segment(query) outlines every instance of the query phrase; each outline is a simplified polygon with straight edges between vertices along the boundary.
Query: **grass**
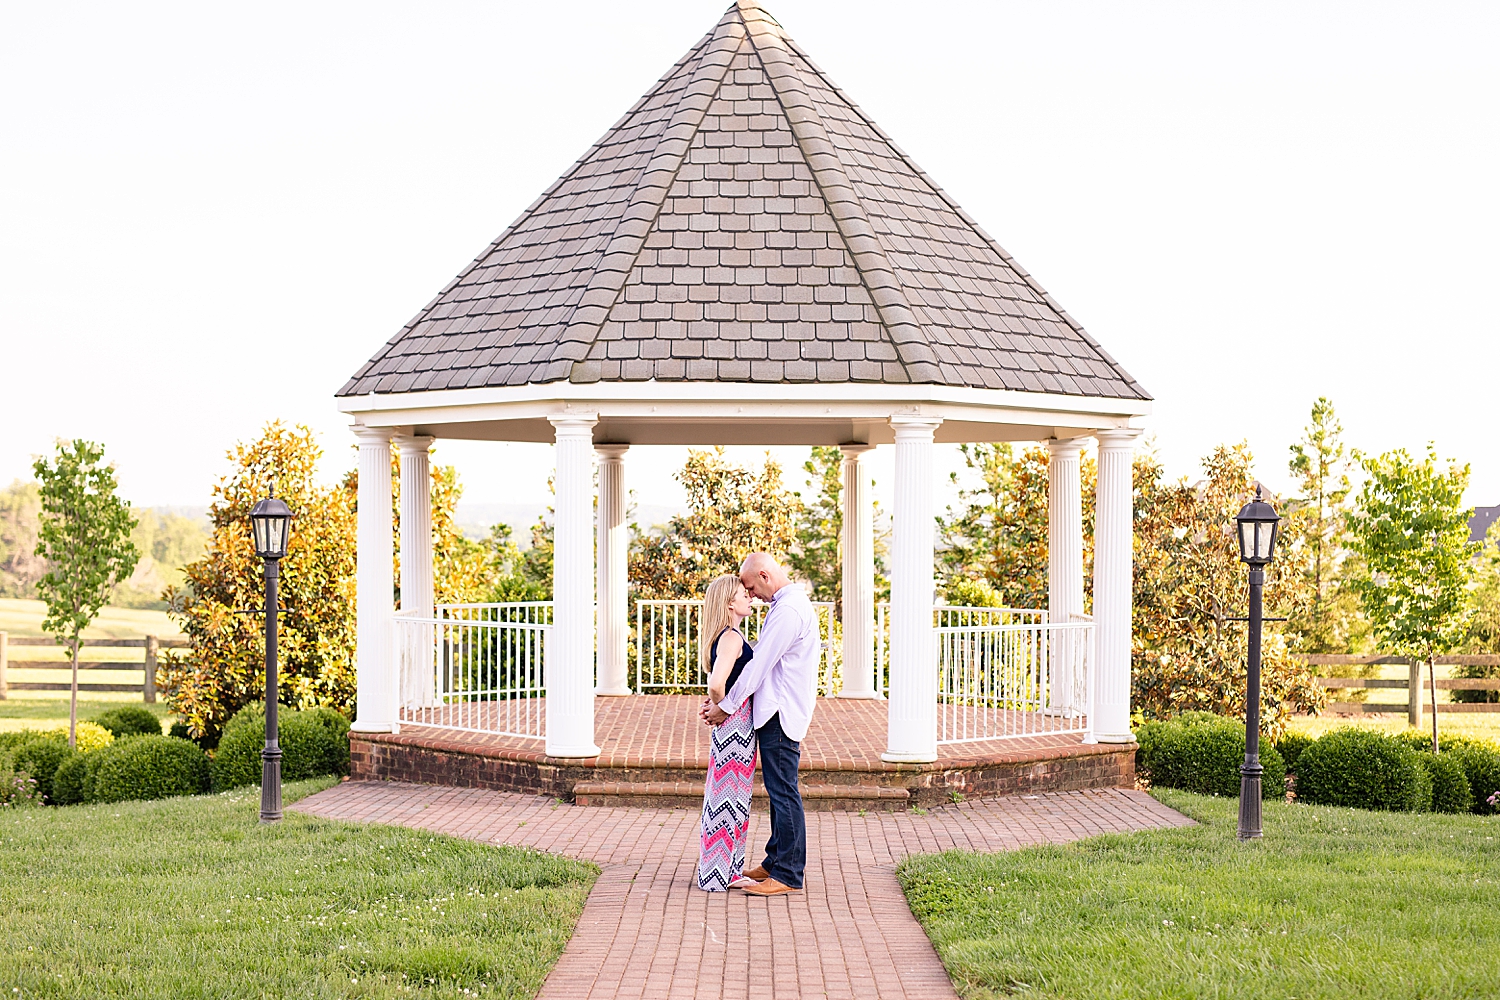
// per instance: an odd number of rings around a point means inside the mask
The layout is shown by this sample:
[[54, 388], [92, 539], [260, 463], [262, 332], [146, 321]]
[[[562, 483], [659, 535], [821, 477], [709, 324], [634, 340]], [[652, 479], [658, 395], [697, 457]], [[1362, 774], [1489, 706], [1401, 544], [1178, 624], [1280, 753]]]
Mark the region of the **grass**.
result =
[[[15, 731], [23, 729], [47, 729], [67, 725], [69, 716], [69, 701], [67, 695], [54, 692], [12, 692], [8, 699], [0, 701], [0, 732]], [[175, 718], [164, 702], [143, 703], [139, 694], [120, 693], [116, 694], [107, 693], [78, 699], [78, 719], [91, 720], [106, 711], [128, 704], [139, 705], [165, 721]]]
[[[258, 998], [263, 997], [531, 997], [556, 960], [575, 923], [596, 873], [591, 866], [531, 851], [485, 845], [402, 828], [327, 821], [289, 812], [275, 827], [257, 824], [259, 789], [164, 801], [0, 811], [0, 997]], [[332, 778], [287, 786], [287, 802], [327, 786]]]
[[[177, 626], [164, 611], [105, 607], [90, 628], [83, 633], [84, 639], [137, 639], [151, 634], [161, 638], [178, 638], [181, 634]], [[11, 636], [38, 637], [46, 635], [41, 626], [46, 613], [45, 605], [42, 601], [5, 598], [0, 600], [0, 631], [8, 632]]]
[[1097, 837], [1070, 845], [987, 855], [954, 852], [908, 859], [898, 870], [907, 898], [965, 997], [1169, 998], [1461, 998], [1495, 997], [1500, 983], [1500, 825], [1494, 817], [1394, 814], [1265, 802], [1265, 840], [1241, 844], [1235, 840], [1238, 801], [1158, 789], [1158, 799], [1200, 821], [1197, 827]]

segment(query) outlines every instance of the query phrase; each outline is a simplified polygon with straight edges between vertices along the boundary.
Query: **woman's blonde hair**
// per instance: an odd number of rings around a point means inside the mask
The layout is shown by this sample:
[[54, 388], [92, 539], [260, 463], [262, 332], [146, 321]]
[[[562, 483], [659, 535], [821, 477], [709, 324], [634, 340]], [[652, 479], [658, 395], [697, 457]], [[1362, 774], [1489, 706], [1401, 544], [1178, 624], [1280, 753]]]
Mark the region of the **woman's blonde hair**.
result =
[[712, 672], [712, 651], [715, 640], [723, 630], [733, 624], [733, 615], [730, 606], [742, 585], [738, 576], [727, 574], [713, 579], [706, 589], [699, 621], [699, 664], [705, 674]]

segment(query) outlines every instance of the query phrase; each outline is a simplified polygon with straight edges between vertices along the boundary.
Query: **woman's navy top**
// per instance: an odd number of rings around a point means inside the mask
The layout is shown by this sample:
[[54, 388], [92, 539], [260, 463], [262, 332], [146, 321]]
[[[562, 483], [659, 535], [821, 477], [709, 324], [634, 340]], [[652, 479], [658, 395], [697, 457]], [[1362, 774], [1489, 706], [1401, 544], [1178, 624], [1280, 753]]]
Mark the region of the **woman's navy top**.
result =
[[[753, 656], [753, 650], [748, 641], [741, 636], [742, 648], [734, 664], [724, 689], [726, 694], [730, 692], [741, 675], [744, 667]], [[717, 647], [720, 639], [729, 631], [738, 631], [731, 627], [727, 627], [715, 638], [710, 659], [710, 667], [717, 664]]]

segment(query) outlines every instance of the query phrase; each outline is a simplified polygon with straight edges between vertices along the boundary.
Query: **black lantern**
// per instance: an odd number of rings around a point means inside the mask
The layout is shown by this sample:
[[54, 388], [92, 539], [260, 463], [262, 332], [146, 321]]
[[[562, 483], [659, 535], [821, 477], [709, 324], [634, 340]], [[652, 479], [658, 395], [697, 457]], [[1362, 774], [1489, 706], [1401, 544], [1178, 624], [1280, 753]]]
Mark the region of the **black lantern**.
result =
[[256, 504], [250, 515], [256, 554], [264, 560], [265, 668], [265, 742], [262, 752], [263, 770], [260, 818], [263, 823], [277, 822], [282, 818], [281, 775], [282, 752], [279, 746], [278, 707], [279, 686], [277, 656], [277, 630], [279, 562], [287, 553], [292, 515], [287, 503], [275, 497], [273, 484], [272, 495]]
[[291, 511], [285, 502], [275, 497], [273, 488], [271, 496], [257, 503], [250, 513], [252, 532], [257, 556], [265, 560], [279, 560], [286, 555], [290, 533]]
[[1259, 760], [1259, 736], [1261, 647], [1263, 612], [1264, 567], [1273, 561], [1279, 517], [1271, 504], [1262, 500], [1260, 487], [1257, 483], [1256, 498], [1244, 506], [1236, 518], [1240, 557], [1249, 567], [1249, 592], [1246, 724], [1246, 749], [1241, 771], [1238, 836], [1242, 840], [1262, 838], [1262, 766]]
[[1241, 561], [1253, 566], [1265, 566], [1273, 560], [1278, 531], [1279, 516], [1271, 505], [1261, 498], [1261, 487], [1257, 485], [1255, 499], [1244, 506], [1236, 518]]

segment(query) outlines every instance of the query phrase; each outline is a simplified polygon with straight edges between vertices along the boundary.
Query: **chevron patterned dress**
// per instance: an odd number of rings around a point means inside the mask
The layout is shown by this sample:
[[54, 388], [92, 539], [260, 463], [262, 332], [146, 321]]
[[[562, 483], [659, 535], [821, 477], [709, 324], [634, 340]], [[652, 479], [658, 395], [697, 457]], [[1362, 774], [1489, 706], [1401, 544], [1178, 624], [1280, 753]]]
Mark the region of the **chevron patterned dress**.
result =
[[[711, 731], [711, 759], [707, 777], [701, 821], [700, 857], [697, 871], [698, 887], [709, 892], [727, 891], [733, 881], [743, 873], [746, 859], [746, 842], [754, 771], [757, 759], [756, 735], [753, 726], [753, 698], [749, 698], [733, 715]], [[750, 659], [751, 651], [747, 642], [727, 688], [731, 689], [741, 667]]]

